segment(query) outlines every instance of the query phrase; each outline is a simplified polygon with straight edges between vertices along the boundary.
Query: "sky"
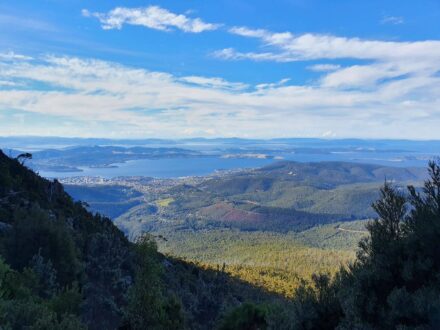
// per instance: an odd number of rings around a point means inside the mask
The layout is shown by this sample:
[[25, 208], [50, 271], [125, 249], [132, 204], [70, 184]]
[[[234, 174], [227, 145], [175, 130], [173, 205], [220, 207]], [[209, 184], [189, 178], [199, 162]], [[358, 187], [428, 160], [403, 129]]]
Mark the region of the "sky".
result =
[[28, 135], [82, 137], [137, 138], [241, 137], [246, 138], [304, 137], [341, 138], [440, 139], [440, 0], [376, 0], [364, 1], [342, 0], [196, 0], [166, 0], [162, 1], [106, 0], [83, 1], [77, 0], [0, 1], [0, 136]]

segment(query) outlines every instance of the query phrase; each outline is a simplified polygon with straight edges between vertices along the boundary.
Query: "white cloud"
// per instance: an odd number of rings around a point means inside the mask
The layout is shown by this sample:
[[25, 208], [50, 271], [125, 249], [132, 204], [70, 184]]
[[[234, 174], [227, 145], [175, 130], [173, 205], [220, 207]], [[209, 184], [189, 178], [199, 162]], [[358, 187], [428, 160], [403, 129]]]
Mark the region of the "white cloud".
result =
[[16, 86], [19, 85], [15, 82], [4, 80], [0, 80], [0, 86]]
[[238, 35], [245, 37], [263, 38], [267, 35], [267, 31], [263, 29], [252, 29], [245, 27], [233, 27], [229, 29], [229, 31], [230, 33]]
[[286, 54], [277, 54], [269, 52], [262, 53], [248, 52], [239, 52], [231, 48], [225, 48], [225, 49], [214, 51], [212, 54], [213, 57], [221, 59], [230, 60], [251, 60], [259, 62], [260, 61], [288, 62], [294, 61], [298, 60]]
[[15, 53], [15, 52], [10, 51], [5, 53], [0, 53], [0, 60], [7, 60], [11, 61], [18, 60], [30, 60], [33, 58], [31, 57], [20, 54]]
[[[245, 37], [250, 37], [259, 39], [264, 45], [272, 47], [275, 51], [262, 53], [267, 60], [290, 61], [301, 61], [321, 59], [344, 59], [351, 58], [363, 60], [393, 60], [410, 58], [415, 59], [440, 59], [440, 40], [434, 40], [405, 42], [370, 40], [366, 40], [358, 38], [348, 38], [329, 35], [314, 34], [308, 33], [300, 35], [295, 35], [289, 32], [275, 33], [265, 30], [258, 29], [254, 30], [242, 27], [230, 28], [229, 32], [238, 35]], [[240, 53], [228, 47], [227, 51], [223, 50], [224, 57], [230, 59], [246, 59], [246, 53]], [[258, 53], [248, 53], [250, 59], [258, 58]], [[233, 54], [240, 54], [242, 55], [238, 58]]]
[[86, 9], [81, 10], [84, 17], [96, 17], [100, 22], [103, 29], [121, 29], [124, 24], [142, 26], [153, 29], [167, 31], [174, 29], [179, 29], [185, 32], [198, 33], [205, 31], [214, 30], [218, 28], [218, 24], [207, 23], [198, 18], [190, 18], [182, 14], [176, 14], [169, 11], [158, 6], [147, 6], [149, 7], [134, 8], [118, 7], [113, 9], [106, 13], [92, 12]]
[[307, 67], [309, 70], [317, 72], [325, 72], [334, 71], [340, 68], [342, 66], [335, 64], [318, 64], [314, 65]]
[[[244, 27], [233, 27], [228, 32], [244, 37], [259, 39], [266, 50], [262, 52], [243, 52], [230, 48], [217, 51], [212, 55], [218, 58], [229, 60], [242, 60], [288, 62], [296, 61], [329, 60], [342, 62], [344, 66], [336, 63], [330, 64], [317, 64], [306, 67], [310, 70], [323, 73], [316, 83], [322, 88], [345, 89], [351, 89], [376, 92], [383, 88], [394, 85], [401, 81], [402, 86], [409, 85], [417, 81], [427, 85], [439, 79], [440, 65], [440, 40], [413, 41], [409, 42], [370, 40], [355, 38], [347, 38], [328, 35], [308, 34], [295, 35], [289, 32], [276, 33], [260, 29], [252, 29]], [[346, 58], [357, 64], [344, 64]], [[437, 94], [430, 95], [437, 101]], [[424, 93], [419, 91], [418, 96]]]
[[403, 17], [399, 16], [384, 16], [381, 21], [381, 24], [386, 24], [399, 25], [404, 23], [405, 21]]
[[259, 84], [255, 86], [257, 90], [267, 89], [270, 88], [274, 88], [282, 86], [286, 84], [290, 81], [290, 78], [285, 78], [275, 83], [267, 83]]
[[[18, 88], [0, 89], [0, 113], [4, 117], [0, 123], [0, 129], [3, 134], [38, 134], [42, 132], [40, 125], [35, 125], [35, 118], [45, 116], [45, 131], [55, 134], [93, 135], [98, 136], [140, 137], [151, 136], [161, 137], [208, 136], [274, 137], [305, 136], [432, 138], [440, 138], [440, 76], [429, 75], [424, 63], [393, 66], [382, 64], [360, 73], [353, 67], [344, 68], [324, 74], [319, 85], [296, 85], [288, 84], [287, 78], [275, 83], [265, 83], [251, 86], [238, 82], [230, 82], [221, 78], [214, 78], [193, 76], [177, 77], [167, 73], [150, 71], [94, 59], [81, 59], [73, 57], [45, 56], [34, 60], [9, 61], [0, 59], [0, 80], [24, 83]], [[368, 88], [346, 88], [360, 83], [358, 76], [370, 81]], [[379, 84], [375, 82], [377, 71], [385, 71], [387, 78]], [[8, 115], [11, 111], [26, 114], [21, 122]], [[410, 71], [418, 74], [405, 74]], [[349, 81], [348, 87], [343, 81]]]
[[323, 133], [322, 133], [321, 137], [325, 138], [329, 138], [336, 137], [336, 134], [330, 130], [331, 131], [327, 131]]
[[380, 64], [362, 65], [355, 65], [332, 72], [322, 78], [322, 82], [324, 86], [331, 87], [347, 87], [351, 88], [355, 87], [360, 88], [369, 88], [373, 87], [381, 80], [397, 78], [412, 73], [412, 68], [408, 68], [390, 63], [378, 63]]
[[[100, 60], [58, 56], [45, 56], [34, 59], [14, 52], [0, 53], [0, 132], [15, 134], [37, 134], [48, 132], [61, 135], [65, 132], [76, 135], [143, 137], [220, 136], [265, 137], [309, 136], [343, 137], [440, 138], [440, 40], [434, 40], [405, 42], [361, 39], [309, 33], [296, 35], [290, 32], [277, 33], [262, 29], [252, 29], [245, 27], [232, 27], [227, 31], [237, 36], [259, 40], [264, 51], [243, 51], [227, 48], [213, 52], [214, 57], [230, 60], [243, 60], [283, 62], [306, 61], [325, 62], [305, 67], [321, 74], [317, 81], [296, 85], [286, 78], [276, 82], [264, 82], [253, 85], [216, 77], [189, 76], [178, 77], [168, 73], [151, 71]], [[115, 8], [104, 14], [82, 10], [82, 16], [98, 18], [103, 29], [121, 29], [125, 24], [141, 26], [162, 31], [178, 30], [195, 33], [217, 29], [220, 25], [203, 22], [200, 18], [187, 17], [192, 13], [176, 14], [157, 6], [139, 8]], [[34, 119], [39, 117], [49, 118], [51, 123], [43, 129], [32, 120], [26, 125], [28, 118]], [[400, 23], [399, 18], [388, 17], [385, 23]]]
[[241, 90], [245, 89], [249, 87], [249, 85], [242, 83], [236, 83], [227, 81], [221, 78], [216, 78], [218, 77], [211, 78], [196, 76], [188, 76], [179, 79], [180, 81], [201, 86], [212, 88], [216, 88], [232, 90]]

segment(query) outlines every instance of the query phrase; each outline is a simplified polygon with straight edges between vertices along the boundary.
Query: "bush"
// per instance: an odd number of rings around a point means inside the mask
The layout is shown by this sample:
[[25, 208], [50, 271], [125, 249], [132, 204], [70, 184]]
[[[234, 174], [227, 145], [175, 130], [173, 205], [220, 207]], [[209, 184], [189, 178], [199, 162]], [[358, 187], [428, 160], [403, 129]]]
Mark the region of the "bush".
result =
[[386, 182], [381, 191], [381, 199], [372, 205], [379, 217], [368, 225], [369, 237], [361, 241], [356, 261], [346, 270], [341, 270], [330, 284], [327, 279], [316, 282], [314, 287], [302, 286], [296, 293], [294, 315], [299, 329], [319, 329], [332, 328], [351, 329], [438, 328], [440, 319], [440, 165], [430, 161], [429, 167], [430, 179], [426, 181], [422, 193], [418, 192], [410, 185], [406, 196]]
[[266, 319], [267, 317], [267, 311], [264, 307], [255, 305], [250, 303], [245, 303], [239, 307], [235, 309], [227, 315], [225, 317], [220, 325], [219, 330], [262, 330], [267, 329], [268, 323]]

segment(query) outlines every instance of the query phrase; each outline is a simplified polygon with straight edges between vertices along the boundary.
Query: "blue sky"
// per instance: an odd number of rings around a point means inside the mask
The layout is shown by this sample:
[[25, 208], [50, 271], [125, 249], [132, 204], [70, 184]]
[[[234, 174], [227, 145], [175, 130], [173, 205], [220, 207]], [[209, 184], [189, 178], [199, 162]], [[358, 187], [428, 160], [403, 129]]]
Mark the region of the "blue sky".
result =
[[120, 137], [263, 137], [334, 137], [440, 139], [440, 1], [297, 1], [293, 0], [263, 1], [220, 0], [216, 1], [73, 1], [66, 0], [24, 1], [0, 2], [0, 135], [38, 135]]

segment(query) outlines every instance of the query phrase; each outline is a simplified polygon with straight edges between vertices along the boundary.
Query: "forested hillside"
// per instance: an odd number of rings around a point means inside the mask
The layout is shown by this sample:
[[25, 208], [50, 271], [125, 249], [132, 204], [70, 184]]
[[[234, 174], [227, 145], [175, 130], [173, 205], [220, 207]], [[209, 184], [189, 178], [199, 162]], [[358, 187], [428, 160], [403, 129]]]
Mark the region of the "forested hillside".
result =
[[[0, 326], [7, 329], [238, 329], [436, 329], [440, 323], [440, 215], [440, 166], [430, 163], [430, 177], [421, 192], [410, 185], [407, 194], [388, 183], [382, 188], [378, 201], [372, 205], [379, 217], [367, 225], [368, 235], [359, 227], [329, 227], [291, 234], [304, 247], [325, 249], [331, 256], [332, 245], [344, 246], [335, 235], [342, 230], [363, 235], [356, 258], [334, 275], [324, 273], [311, 275], [312, 281], [300, 281], [289, 299], [252, 284], [252, 279], [243, 282], [230, 274], [225, 265], [199, 265], [158, 254], [155, 239], [149, 235], [142, 235], [132, 244], [107, 218], [89, 213], [80, 202], [75, 202], [65, 193], [61, 184], [43, 179], [21, 164], [26, 158], [11, 159], [0, 153]], [[193, 251], [209, 257], [210, 251], [197, 250], [198, 241], [208, 238], [228, 250], [225, 256], [243, 258], [239, 263], [246, 266], [246, 249], [242, 250], [240, 241], [243, 237], [224, 239], [235, 233], [228, 229], [225, 236], [217, 231], [192, 239]], [[247, 237], [258, 250], [272, 249], [272, 262], [281, 263], [293, 256], [287, 255], [276, 258], [288, 243], [280, 233], [273, 233], [275, 244], [270, 244], [266, 237], [255, 231]], [[262, 268], [260, 276], [273, 282], [272, 292], [283, 283]], [[156, 240], [173, 240], [177, 235], [161, 236]], [[295, 269], [286, 267], [286, 274], [295, 274]], [[168, 205], [170, 200], [162, 200], [163, 205]], [[347, 243], [347, 252], [353, 243]], [[300, 259], [294, 262], [300, 266]]]
[[121, 231], [107, 218], [89, 213], [80, 202], [75, 202], [65, 193], [61, 184], [43, 179], [29, 170], [17, 159], [11, 159], [0, 152], [0, 324], [2, 329], [115, 329], [121, 327], [127, 329], [209, 329], [219, 323], [225, 312], [244, 301], [267, 302], [284, 301], [281, 297], [267, 293], [248, 284], [231, 278], [221, 270], [205, 270], [186, 262], [166, 258], [158, 253], [154, 239], [144, 235], [134, 244], [129, 242]]
[[93, 329], [107, 328], [114, 324], [120, 324], [124, 316], [124, 308], [128, 303], [127, 291], [131, 285], [136, 271], [133, 262], [135, 253], [128, 241], [109, 219], [90, 214], [79, 202], [74, 203], [57, 181], [52, 182], [42, 179], [22, 165], [18, 160], [10, 159], [0, 152], [0, 212], [1, 230], [0, 234], [1, 272], [4, 279], [1, 286], [0, 320], [3, 325], [16, 329], [32, 325], [49, 328], [71, 329], [80, 328], [85, 325]]
[[[126, 206], [125, 211], [114, 220], [129, 236], [144, 231], [156, 231], [165, 228], [198, 230], [214, 228], [231, 228], [246, 231], [264, 230], [284, 233], [305, 230], [314, 226], [337, 222], [372, 218], [376, 214], [370, 204], [379, 197], [379, 189], [385, 180], [392, 181], [401, 188], [409, 184], [419, 185], [426, 176], [425, 170], [418, 168], [398, 168], [375, 165], [338, 162], [302, 163], [285, 161], [259, 169], [240, 171], [235, 173], [197, 178], [186, 178], [179, 180], [164, 180], [135, 184], [116, 179], [111, 189], [134, 189], [142, 192], [144, 203], [136, 204], [137, 200], [127, 195], [125, 204], [121, 204], [116, 198], [106, 205], [92, 201], [92, 208], [113, 214], [116, 205]], [[94, 190], [99, 195], [102, 188], [98, 185], [77, 187], [69, 186], [69, 190], [78, 198], [88, 197]], [[137, 206], [128, 208], [131, 202]]]
[[321, 226], [299, 233], [284, 234], [259, 231], [255, 232], [244, 232], [236, 230], [222, 229], [217, 229], [206, 231], [165, 231], [160, 234], [167, 239], [158, 241], [160, 252], [196, 263], [204, 268], [215, 269], [220, 265], [224, 265], [226, 273], [259, 287], [282, 295], [289, 298], [293, 296], [296, 289], [303, 280], [309, 280], [313, 273], [320, 272], [334, 274], [342, 266], [353, 260], [357, 243], [361, 237], [366, 236], [366, 232], [346, 232], [339, 230], [340, 224]]

